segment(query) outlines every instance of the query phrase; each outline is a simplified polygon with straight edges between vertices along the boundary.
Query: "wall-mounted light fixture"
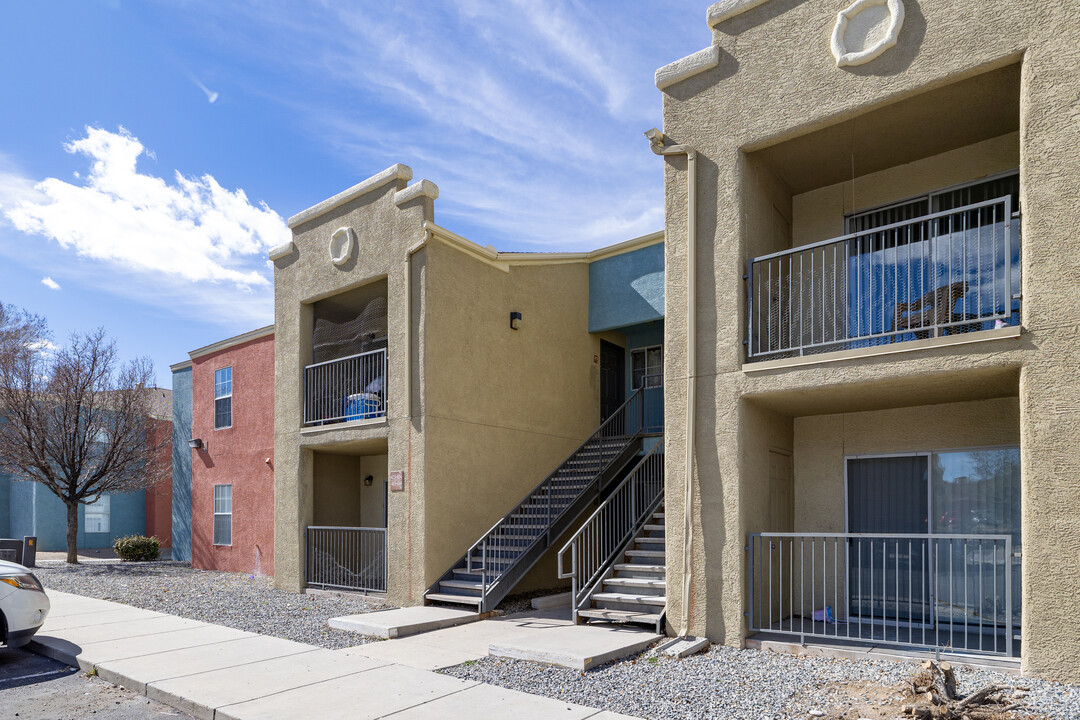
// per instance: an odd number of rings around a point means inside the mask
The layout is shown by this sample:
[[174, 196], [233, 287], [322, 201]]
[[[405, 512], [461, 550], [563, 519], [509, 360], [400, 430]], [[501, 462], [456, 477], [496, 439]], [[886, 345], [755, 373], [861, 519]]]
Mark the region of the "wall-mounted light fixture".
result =
[[203, 440], [199, 438], [194, 438], [189, 440], [189, 448], [197, 450], [203, 450], [204, 446]]
[[522, 312], [512, 311], [510, 314], [510, 323], [511, 329], [516, 330], [520, 329], [522, 318]]
[[363, 480], [363, 484], [366, 486], [371, 486], [373, 483], [374, 478], [373, 475], [367, 475]]

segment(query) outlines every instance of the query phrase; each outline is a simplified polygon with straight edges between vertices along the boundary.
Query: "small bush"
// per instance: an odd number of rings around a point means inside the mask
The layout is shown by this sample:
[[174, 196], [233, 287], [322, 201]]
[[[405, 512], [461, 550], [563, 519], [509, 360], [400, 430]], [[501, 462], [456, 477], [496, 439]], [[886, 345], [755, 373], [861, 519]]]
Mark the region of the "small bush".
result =
[[157, 537], [131, 536], [115, 539], [113, 549], [123, 561], [148, 561], [157, 560], [160, 554], [160, 544]]

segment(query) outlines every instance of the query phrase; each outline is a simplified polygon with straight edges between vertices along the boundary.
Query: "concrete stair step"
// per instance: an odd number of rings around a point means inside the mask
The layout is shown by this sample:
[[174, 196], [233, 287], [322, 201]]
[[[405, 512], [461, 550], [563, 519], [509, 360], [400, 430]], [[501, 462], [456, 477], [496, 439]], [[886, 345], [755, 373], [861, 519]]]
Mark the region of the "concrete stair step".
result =
[[647, 578], [625, 578], [617, 577], [605, 579], [603, 582], [605, 588], [609, 587], [643, 588], [656, 589], [662, 591], [666, 589], [666, 581], [661, 579], [660, 580]]
[[662, 524], [657, 525], [655, 524], [647, 524], [642, 527], [645, 532], [665, 532], [666, 526]]
[[647, 545], [662, 545], [666, 542], [664, 537], [640, 536], [636, 538], [636, 544]]
[[607, 602], [631, 605], [646, 605], [662, 607], [666, 606], [666, 596], [656, 595], [646, 595], [612, 592], [604, 592], [593, 594], [592, 600], [596, 602]]
[[666, 575], [666, 565], [652, 565], [641, 563], [619, 563], [612, 566], [616, 572], [626, 572], [653, 573], [662, 576]]
[[441, 593], [426, 593], [424, 596], [426, 600], [442, 603], [453, 604], [460, 604], [479, 607], [483, 600], [481, 597], [455, 594]]
[[649, 558], [653, 559], [658, 558], [663, 559], [665, 556], [665, 550], [653, 550], [635, 549], [633, 550], [627, 550], [625, 555], [632, 558]]
[[613, 610], [593, 608], [580, 610], [577, 615], [584, 617], [615, 622], [636, 622], [654, 624], [660, 619], [660, 613], [655, 614], [631, 611]]

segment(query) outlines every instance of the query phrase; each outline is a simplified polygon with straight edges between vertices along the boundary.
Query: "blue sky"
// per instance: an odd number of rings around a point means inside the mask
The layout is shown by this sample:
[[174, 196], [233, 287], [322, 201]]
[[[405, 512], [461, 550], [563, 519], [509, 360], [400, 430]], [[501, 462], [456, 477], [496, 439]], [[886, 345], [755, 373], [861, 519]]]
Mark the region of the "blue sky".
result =
[[428, 3], [356, 2], [70, 0], [0, 4], [0, 82], [6, 94], [0, 116], [0, 299], [46, 316], [59, 343], [72, 331], [104, 326], [119, 343], [122, 356], [151, 356], [161, 384], [169, 384], [168, 365], [186, 359], [189, 350], [272, 322], [272, 276], [265, 250], [289, 237], [284, 219], [399, 161], [441, 187], [435, 221], [477, 242], [506, 250], [576, 250], [600, 247], [662, 228], [662, 162], [650, 152], [642, 132], [661, 123], [661, 95], [653, 84], [654, 69], [709, 45], [705, 0], [633, 1], [505, 0]]

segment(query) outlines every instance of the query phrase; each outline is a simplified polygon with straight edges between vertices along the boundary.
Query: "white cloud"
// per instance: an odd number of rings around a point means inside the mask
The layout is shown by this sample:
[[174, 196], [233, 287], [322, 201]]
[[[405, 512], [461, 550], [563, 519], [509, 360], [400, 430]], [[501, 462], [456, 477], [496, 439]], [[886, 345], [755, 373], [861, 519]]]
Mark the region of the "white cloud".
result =
[[48, 276], [44, 276], [41, 280], [41, 284], [52, 290], [61, 290], [61, 286], [54, 280]]
[[35, 186], [45, 197], [44, 201], [23, 200], [3, 213], [22, 232], [44, 236], [85, 257], [106, 262], [130, 272], [180, 278], [190, 282], [210, 282], [245, 289], [270, 286], [262, 261], [268, 248], [289, 240], [290, 234], [282, 218], [263, 203], [252, 205], [242, 190], [227, 191], [209, 174], [195, 179], [176, 172], [173, 182], [137, 171], [137, 159], [146, 151], [138, 139], [122, 128], [116, 133], [88, 126], [86, 137], [66, 144], [65, 151], [89, 157], [92, 166], [79, 185], [49, 177]]

